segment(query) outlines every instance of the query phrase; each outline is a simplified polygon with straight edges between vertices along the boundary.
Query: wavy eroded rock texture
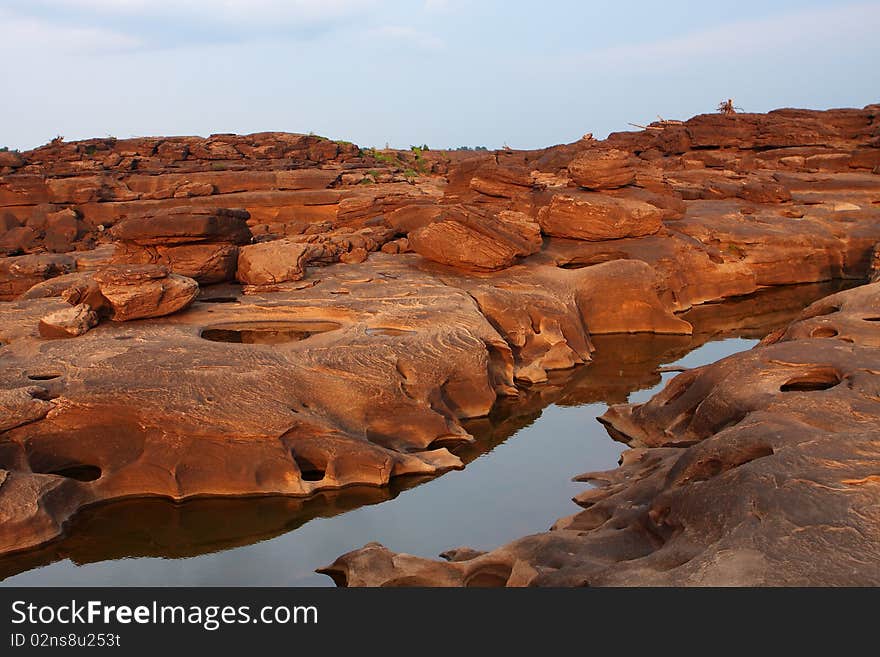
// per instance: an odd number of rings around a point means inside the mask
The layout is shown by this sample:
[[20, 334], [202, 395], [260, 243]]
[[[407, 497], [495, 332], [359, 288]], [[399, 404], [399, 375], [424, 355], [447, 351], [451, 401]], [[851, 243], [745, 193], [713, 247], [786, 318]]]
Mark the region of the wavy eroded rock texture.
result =
[[756, 348], [678, 375], [647, 403], [615, 405], [601, 419], [613, 437], [630, 445], [615, 471], [585, 473], [576, 479], [594, 484], [573, 500], [585, 510], [557, 521], [549, 532], [525, 537], [486, 553], [458, 547], [444, 554], [446, 563], [397, 553], [375, 543], [345, 555], [323, 570], [341, 585], [520, 586], [743, 585], [877, 585], [880, 581], [880, 481], [879, 416], [880, 412], [880, 334], [876, 326], [880, 304], [880, 284], [875, 283], [832, 295], [810, 306], [785, 330], [769, 336]]

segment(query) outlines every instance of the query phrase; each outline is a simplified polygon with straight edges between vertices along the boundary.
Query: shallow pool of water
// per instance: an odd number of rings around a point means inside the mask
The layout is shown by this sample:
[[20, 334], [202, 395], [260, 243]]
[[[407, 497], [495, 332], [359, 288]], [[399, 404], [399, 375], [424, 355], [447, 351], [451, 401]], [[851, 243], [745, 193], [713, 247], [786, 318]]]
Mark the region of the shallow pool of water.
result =
[[597, 350], [591, 365], [554, 375], [549, 383], [529, 388], [518, 400], [499, 403], [491, 416], [466, 424], [478, 442], [458, 451], [467, 467], [431, 480], [400, 477], [390, 489], [350, 489], [305, 500], [286, 498], [212, 499], [175, 504], [159, 499], [117, 502], [87, 509], [72, 523], [67, 537], [41, 549], [0, 559], [0, 574], [6, 585], [252, 585], [272, 586], [333, 585], [330, 579], [313, 571], [344, 553], [376, 540], [395, 550], [433, 558], [447, 548], [465, 545], [485, 550], [524, 535], [545, 530], [558, 518], [579, 510], [570, 500], [587, 485], [570, 481], [581, 472], [614, 468], [624, 445], [612, 441], [596, 419], [612, 403], [646, 401], [675, 373], [658, 373], [659, 366], [697, 367], [751, 347], [767, 332], [785, 324], [809, 302], [834, 291], [835, 287], [814, 285], [775, 290], [734, 301], [699, 308], [684, 316], [696, 326], [694, 336], [627, 335], [594, 337]]

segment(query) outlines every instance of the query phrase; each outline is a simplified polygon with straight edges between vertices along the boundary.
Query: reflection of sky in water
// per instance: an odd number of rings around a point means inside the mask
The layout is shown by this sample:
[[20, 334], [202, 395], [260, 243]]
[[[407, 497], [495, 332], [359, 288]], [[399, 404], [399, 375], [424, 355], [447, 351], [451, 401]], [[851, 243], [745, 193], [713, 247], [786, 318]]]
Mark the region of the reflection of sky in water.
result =
[[[679, 366], [683, 368], [693, 368], [715, 362], [733, 354], [748, 350], [760, 341], [755, 339], [732, 338], [708, 343], [692, 351], [682, 358], [666, 365], [670, 367]], [[661, 391], [668, 381], [679, 373], [677, 372], [663, 372], [662, 377], [663, 381], [653, 388], [635, 391], [630, 394], [627, 401], [631, 403], [644, 403], [656, 394]]]
[[[555, 519], [579, 511], [570, 499], [586, 486], [570, 480], [583, 471], [613, 469], [624, 446], [611, 440], [595, 418], [606, 410], [603, 403], [592, 403], [579, 406], [549, 405], [534, 423], [469, 464], [465, 470], [450, 473], [401, 493], [397, 498], [372, 506], [365, 506], [334, 517], [316, 519], [293, 531], [255, 544], [185, 559], [141, 558], [99, 562], [78, 567], [65, 560], [6, 579], [8, 585], [331, 585], [331, 579], [313, 572], [315, 568], [329, 563], [337, 556], [375, 540], [399, 551], [431, 557], [448, 548], [463, 545], [487, 549], [524, 535], [546, 530]], [[758, 341], [733, 338], [704, 344], [674, 363], [686, 367], [696, 367], [750, 347]], [[662, 385], [630, 394], [630, 402], [647, 401]], [[664, 382], [676, 374], [663, 374]]]

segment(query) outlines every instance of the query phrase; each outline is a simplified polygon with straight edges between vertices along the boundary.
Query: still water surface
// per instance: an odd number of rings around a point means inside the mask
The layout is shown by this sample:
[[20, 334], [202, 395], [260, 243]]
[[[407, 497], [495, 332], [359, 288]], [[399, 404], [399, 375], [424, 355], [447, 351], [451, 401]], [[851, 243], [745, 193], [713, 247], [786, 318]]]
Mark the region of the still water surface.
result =
[[764, 334], [787, 323], [803, 306], [841, 287], [832, 283], [776, 289], [721, 304], [705, 305], [683, 315], [696, 327], [694, 336], [627, 335], [594, 337], [596, 352], [591, 365], [555, 375], [551, 382], [529, 389], [519, 401], [500, 403], [491, 416], [466, 425], [478, 442], [459, 453], [468, 466], [432, 480], [400, 478], [391, 489], [349, 489], [304, 501], [288, 498], [213, 499], [177, 504], [155, 499], [118, 502], [87, 509], [72, 523], [66, 538], [34, 551], [0, 559], [0, 575], [6, 585], [74, 586], [240, 585], [263, 586], [333, 585], [330, 579], [313, 571], [346, 552], [376, 540], [395, 550], [430, 557], [460, 544], [486, 550], [518, 537], [547, 529], [556, 519], [579, 510], [570, 500], [587, 485], [570, 481], [581, 472], [614, 468], [624, 445], [612, 441], [596, 419], [610, 403], [647, 401], [676, 373], [657, 373], [658, 366], [697, 367], [752, 347]]

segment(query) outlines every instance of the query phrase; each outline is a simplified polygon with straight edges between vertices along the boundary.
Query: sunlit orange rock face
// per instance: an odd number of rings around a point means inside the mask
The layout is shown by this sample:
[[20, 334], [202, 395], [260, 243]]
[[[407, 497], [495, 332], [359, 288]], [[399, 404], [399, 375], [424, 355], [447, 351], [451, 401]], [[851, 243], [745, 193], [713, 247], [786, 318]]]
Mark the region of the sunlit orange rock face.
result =
[[[277, 494], [303, 496], [355, 484], [382, 486], [401, 474], [434, 475], [462, 465], [455, 448], [472, 440], [461, 420], [484, 416], [501, 397], [514, 397], [555, 370], [590, 364], [595, 335], [634, 332], [688, 334], [692, 326], [675, 313], [768, 286], [869, 276], [880, 239], [880, 106], [823, 112], [782, 110], [763, 115], [712, 115], [535, 151], [378, 151], [314, 136], [278, 133], [60, 142], [0, 159], [0, 393], [0, 552], [25, 549], [59, 536], [63, 523], [85, 505], [121, 497]], [[577, 522], [601, 532], [573, 551], [580, 565], [555, 575], [542, 555], [558, 548], [552, 541], [581, 539], [569, 530], [531, 541], [523, 557], [454, 561], [462, 566], [414, 562], [432, 583], [668, 583], [810, 581], [783, 567], [774, 581], [774, 533], [764, 537], [738, 516], [672, 541], [691, 518], [677, 506], [654, 505], [671, 485], [679, 504], [694, 504], [715, 479], [668, 479], [678, 461], [704, 443], [721, 445], [745, 417], [776, 423], [774, 399], [788, 400], [817, 425], [850, 403], [862, 388], [835, 387], [847, 400], [826, 404], [803, 388], [814, 379], [870, 382], [872, 350], [866, 338], [877, 325], [867, 320], [848, 334], [824, 327], [804, 345], [788, 334], [759, 353], [780, 352], [768, 360], [745, 354], [736, 368], [670, 384], [691, 389], [661, 410], [613, 409], [606, 420], [615, 436], [638, 444], [594, 510]], [[789, 466], [780, 443], [740, 438], [701, 467], [722, 482], [765, 463], [777, 478]], [[352, 584], [393, 579], [400, 559], [374, 546], [331, 569]], [[749, 552], [699, 551], [718, 568], [680, 569], [707, 536], [749, 535]], [[631, 471], [652, 515], [635, 517], [619, 503]], [[848, 439], [828, 444], [827, 466], [870, 448]], [[610, 520], [651, 528], [664, 553], [634, 530], [609, 539]], [[768, 492], [764, 474], [725, 494], [753, 500]], [[871, 479], [847, 497], [864, 518], [871, 518]], [[621, 561], [659, 552], [658, 564], [610, 577]], [[776, 383], [803, 355], [806, 383]], [[826, 532], [821, 539], [851, 555], [857, 550]], [[869, 398], [853, 417], [877, 419]], [[601, 576], [583, 564], [603, 559], [610, 565]], [[801, 477], [823, 476], [818, 456]], [[812, 488], [792, 491], [794, 501], [819, 492]], [[846, 480], [864, 478], [854, 459]], [[685, 405], [706, 395], [698, 413]], [[778, 502], [779, 519], [795, 502]]]

